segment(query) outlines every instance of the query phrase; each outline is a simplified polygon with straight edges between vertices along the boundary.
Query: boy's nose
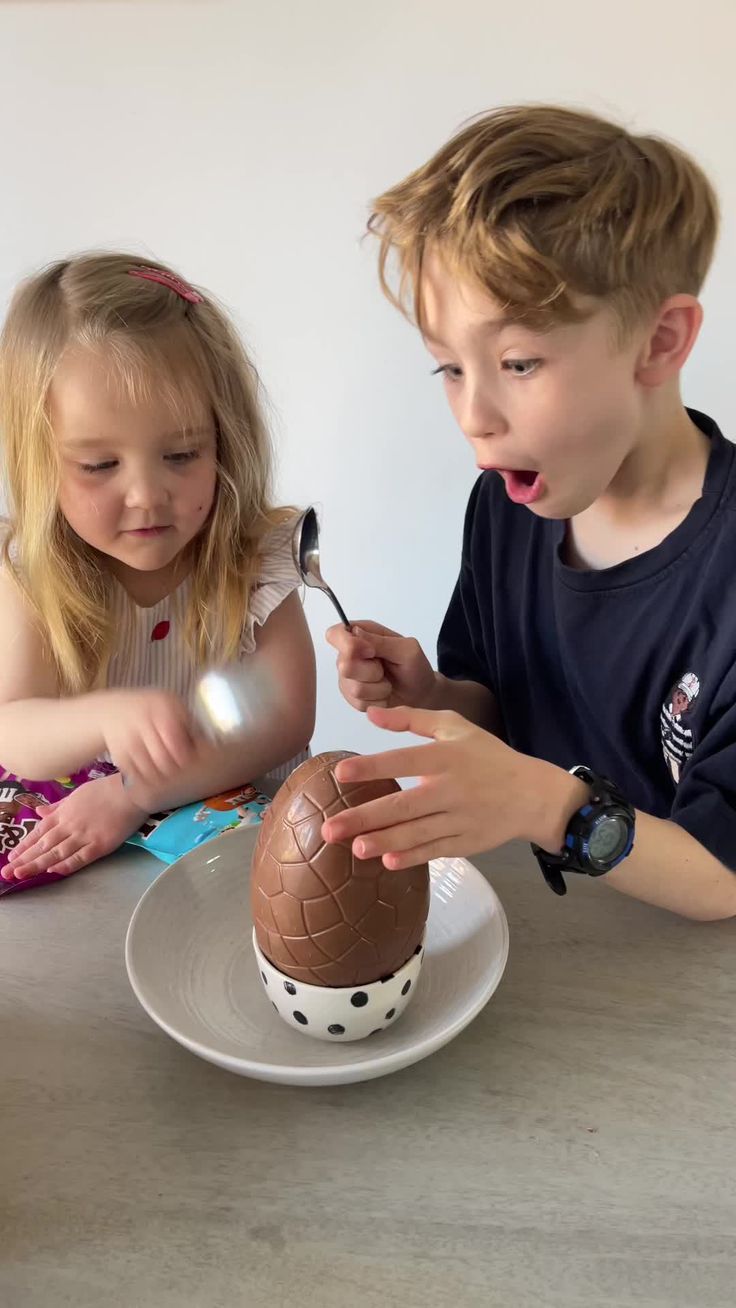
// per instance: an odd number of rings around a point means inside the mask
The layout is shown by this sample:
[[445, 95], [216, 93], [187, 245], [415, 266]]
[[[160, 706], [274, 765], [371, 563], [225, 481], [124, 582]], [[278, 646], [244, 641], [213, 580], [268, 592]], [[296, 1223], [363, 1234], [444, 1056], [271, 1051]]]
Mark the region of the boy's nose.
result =
[[466, 394], [461, 413], [457, 415], [463, 433], [471, 443], [494, 437], [504, 431], [505, 423], [499, 409], [488, 394], [476, 389]]

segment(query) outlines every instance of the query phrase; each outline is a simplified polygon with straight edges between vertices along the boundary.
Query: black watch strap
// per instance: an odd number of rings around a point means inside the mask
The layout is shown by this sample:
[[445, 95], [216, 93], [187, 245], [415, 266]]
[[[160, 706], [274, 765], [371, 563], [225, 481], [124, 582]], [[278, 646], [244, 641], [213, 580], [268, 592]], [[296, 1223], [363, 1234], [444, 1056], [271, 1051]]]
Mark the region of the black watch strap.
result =
[[536, 846], [532, 845], [532, 849], [544, 878], [547, 884], [553, 892], [559, 896], [567, 895], [567, 887], [561, 869], [563, 865], [562, 860], [555, 864], [554, 858]]
[[[571, 774], [577, 776], [589, 786], [590, 801], [574, 814], [568, 825], [564, 848], [558, 853], [552, 854], [533, 844], [532, 849], [547, 884], [556, 895], [563, 896], [568, 892], [562, 871], [574, 872], [592, 876], [605, 875], [628, 855], [633, 845], [635, 811], [615, 784], [584, 766], [571, 768]], [[588, 836], [598, 822], [611, 814], [625, 831], [628, 826], [628, 839], [623, 847], [609, 863], [591, 858], [588, 849]]]

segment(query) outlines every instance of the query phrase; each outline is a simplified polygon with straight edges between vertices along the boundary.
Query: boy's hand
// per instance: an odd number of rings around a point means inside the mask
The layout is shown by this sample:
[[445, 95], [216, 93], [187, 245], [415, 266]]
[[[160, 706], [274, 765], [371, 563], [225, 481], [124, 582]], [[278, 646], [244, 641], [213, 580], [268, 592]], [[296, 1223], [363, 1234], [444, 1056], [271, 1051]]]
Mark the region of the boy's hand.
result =
[[194, 729], [189, 711], [181, 698], [169, 692], [156, 690], [115, 690], [100, 696], [100, 716], [104, 745], [112, 761], [122, 775], [137, 787], [154, 790], [159, 789], [190, 764], [196, 755]]
[[328, 629], [327, 640], [338, 652], [337, 664], [340, 690], [347, 702], [363, 713], [371, 706], [390, 707], [400, 705], [419, 707], [429, 705], [436, 686], [436, 674], [418, 643], [372, 621], [355, 624], [350, 631], [339, 625]]
[[139, 827], [145, 814], [131, 802], [117, 774], [86, 783], [56, 803], [40, 808], [41, 820], [10, 854], [8, 863], [2, 870], [3, 879], [20, 881], [46, 871], [66, 876], [113, 851]]
[[345, 760], [336, 767], [337, 779], [344, 782], [420, 777], [418, 786], [346, 811], [325, 822], [322, 835], [330, 843], [350, 841], [357, 858], [381, 857], [387, 869], [398, 870], [442, 856], [465, 856], [494, 848], [515, 838], [530, 840], [551, 851], [560, 850], [569, 818], [585, 801], [587, 790], [583, 782], [551, 764], [521, 754], [453, 712], [398, 709], [369, 711], [372, 723], [396, 732], [410, 732], [432, 739], [433, 744]]

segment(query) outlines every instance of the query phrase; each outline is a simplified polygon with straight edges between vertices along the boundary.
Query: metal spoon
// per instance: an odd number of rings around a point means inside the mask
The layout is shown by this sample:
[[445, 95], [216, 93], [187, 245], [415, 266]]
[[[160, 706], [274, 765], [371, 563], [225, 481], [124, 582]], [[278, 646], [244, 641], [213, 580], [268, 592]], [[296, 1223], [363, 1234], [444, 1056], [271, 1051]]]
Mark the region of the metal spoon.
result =
[[[272, 711], [274, 700], [273, 687], [265, 669], [248, 662], [234, 662], [222, 667], [208, 669], [197, 678], [193, 691], [192, 716], [195, 731], [213, 741], [225, 742], [246, 735], [261, 725]], [[127, 773], [121, 775], [123, 788], [130, 789], [134, 783], [135, 777]]]
[[210, 738], [224, 741], [247, 733], [260, 725], [267, 717], [272, 707], [273, 689], [265, 669], [246, 661], [207, 670], [197, 680], [194, 691], [193, 714], [196, 725]]
[[351, 625], [335, 594], [322, 577], [320, 565], [319, 536], [319, 526], [315, 509], [309, 508], [297, 524], [292, 543], [294, 562], [305, 584], [309, 587], [319, 589], [328, 596], [336, 610], [343, 625], [350, 631]]
[[[196, 727], [212, 739], [231, 739], [250, 731], [268, 710], [271, 690], [264, 671], [246, 663], [234, 662], [225, 667], [209, 669], [198, 678], [194, 688], [193, 715]], [[320, 564], [318, 519], [314, 509], [310, 508], [301, 517], [294, 532], [292, 547], [294, 562], [306, 586], [321, 590], [330, 598], [344, 626], [350, 631], [351, 625], [335, 594], [322, 578]], [[132, 785], [133, 779], [126, 775], [122, 780], [126, 788]]]
[[[196, 724], [207, 734], [221, 740], [245, 733], [256, 725], [260, 716], [268, 712], [271, 689], [264, 669], [247, 662], [235, 662], [225, 667], [210, 669], [200, 676], [195, 685], [193, 710]], [[314, 509], [310, 507], [299, 520], [293, 536], [292, 547], [294, 562], [306, 585], [323, 590], [332, 601], [344, 625], [350, 630], [350, 623], [332, 590], [323, 580], [320, 567], [318, 518]]]

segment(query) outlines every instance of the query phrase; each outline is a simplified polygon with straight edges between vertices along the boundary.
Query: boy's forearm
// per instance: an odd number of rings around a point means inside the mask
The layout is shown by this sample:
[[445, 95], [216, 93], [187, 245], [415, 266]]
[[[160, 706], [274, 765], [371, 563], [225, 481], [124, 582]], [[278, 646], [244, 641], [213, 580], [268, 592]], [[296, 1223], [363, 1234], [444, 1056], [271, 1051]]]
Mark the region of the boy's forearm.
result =
[[676, 823], [637, 811], [635, 845], [629, 857], [603, 879], [623, 893], [695, 920], [708, 921], [736, 916], [736, 874], [718, 860], [688, 832]]
[[93, 693], [71, 698], [37, 698], [0, 704], [0, 763], [7, 770], [24, 779], [40, 780], [67, 775], [87, 765], [104, 751], [104, 741], [99, 725], [97, 694]]
[[[736, 916], [736, 873], [723, 865], [688, 832], [674, 822], [637, 811], [634, 847], [630, 855], [611, 872], [600, 878], [602, 882], [627, 895], [694, 920], [717, 920]], [[543, 845], [551, 850], [561, 849], [567, 824], [579, 805], [580, 797], [571, 786], [571, 778], [564, 770], [537, 760], [529, 761], [544, 773], [543, 785], [550, 835]]]
[[458, 713], [468, 721], [495, 735], [501, 735], [501, 718], [496, 698], [488, 688], [476, 682], [455, 680], [436, 672], [434, 689], [428, 701], [421, 706], [433, 710], [450, 710]]

